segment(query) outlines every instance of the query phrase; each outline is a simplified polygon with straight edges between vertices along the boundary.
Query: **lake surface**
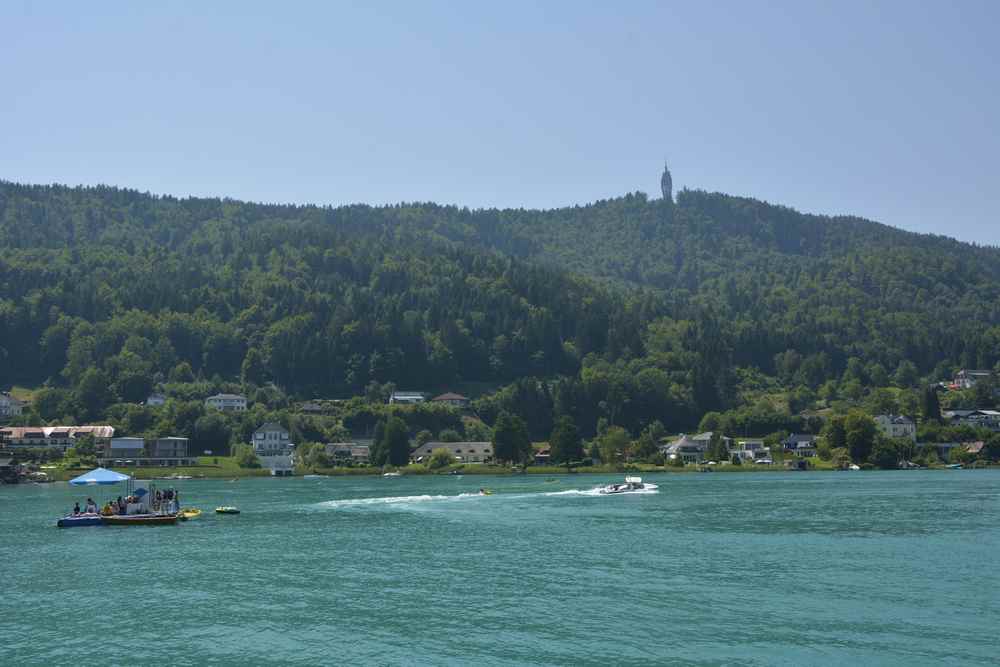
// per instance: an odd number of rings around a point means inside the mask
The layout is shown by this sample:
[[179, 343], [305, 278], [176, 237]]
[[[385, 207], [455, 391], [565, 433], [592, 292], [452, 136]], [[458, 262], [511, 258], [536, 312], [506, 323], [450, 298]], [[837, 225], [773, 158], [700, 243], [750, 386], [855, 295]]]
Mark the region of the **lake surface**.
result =
[[[207, 511], [200, 519], [173, 527], [55, 528], [55, 519], [75, 501], [103, 491], [59, 484], [0, 487], [1, 610], [0, 665], [45, 664], [260, 664], [607, 665], [612, 664], [783, 665], [996, 665], [1000, 659], [1000, 471], [902, 472], [647, 475], [656, 492], [599, 497], [588, 490], [617, 478], [587, 475], [506, 477], [301, 478], [174, 482], [184, 503]], [[210, 511], [219, 504], [238, 505], [242, 516], [219, 516]], [[473, 495], [481, 485], [494, 490], [494, 496]]]

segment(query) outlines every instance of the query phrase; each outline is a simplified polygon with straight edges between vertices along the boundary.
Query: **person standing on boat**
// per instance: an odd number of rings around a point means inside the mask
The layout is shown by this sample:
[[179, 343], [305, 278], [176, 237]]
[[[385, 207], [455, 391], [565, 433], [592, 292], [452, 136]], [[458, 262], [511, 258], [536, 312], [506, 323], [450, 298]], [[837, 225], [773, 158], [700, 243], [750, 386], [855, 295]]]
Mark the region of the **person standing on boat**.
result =
[[78, 500], [75, 504], [72, 512], [74, 516], [79, 515], [81, 512], [79, 503]]

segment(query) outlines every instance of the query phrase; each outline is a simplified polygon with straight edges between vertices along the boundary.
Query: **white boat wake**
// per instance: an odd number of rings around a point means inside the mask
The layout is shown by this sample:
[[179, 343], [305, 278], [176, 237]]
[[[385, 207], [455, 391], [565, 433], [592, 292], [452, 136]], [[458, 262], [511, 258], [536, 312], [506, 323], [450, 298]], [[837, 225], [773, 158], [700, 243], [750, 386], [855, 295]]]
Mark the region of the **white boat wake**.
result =
[[[320, 502], [309, 506], [314, 509], [339, 509], [372, 506], [405, 506], [424, 503], [456, 501], [462, 501], [476, 498], [497, 500], [501, 498], [511, 500], [535, 497], [603, 497], [607, 495], [602, 492], [603, 486], [589, 489], [576, 489], [537, 493], [507, 494], [495, 494], [485, 495], [474, 492], [451, 495], [417, 495], [339, 499]], [[645, 495], [658, 493], [658, 485], [645, 483], [644, 488], [617, 493], [613, 495]]]
[[421, 495], [390, 497], [375, 497], [333, 500], [317, 503], [312, 507], [332, 509], [376, 505], [402, 505], [438, 501], [453, 501], [471, 498], [486, 497], [476, 493], [463, 493], [456, 495]]

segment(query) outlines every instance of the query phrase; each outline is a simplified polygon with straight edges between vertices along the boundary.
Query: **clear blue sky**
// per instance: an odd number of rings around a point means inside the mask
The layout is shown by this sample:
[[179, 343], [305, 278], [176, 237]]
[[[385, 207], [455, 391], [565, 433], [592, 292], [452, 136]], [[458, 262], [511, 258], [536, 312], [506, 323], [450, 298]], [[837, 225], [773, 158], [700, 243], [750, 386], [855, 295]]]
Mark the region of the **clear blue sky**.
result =
[[662, 160], [669, 159], [676, 188], [684, 186], [748, 195], [812, 212], [857, 214], [900, 227], [992, 244], [1000, 243], [1000, 130], [1000, 2], [683, 2], [574, 2], [528, 3], [5, 2], [0, 7], [0, 179], [35, 183], [112, 184], [160, 193], [223, 196], [259, 201], [328, 203], [426, 201], [482, 206], [554, 207], [641, 190], [657, 196]]

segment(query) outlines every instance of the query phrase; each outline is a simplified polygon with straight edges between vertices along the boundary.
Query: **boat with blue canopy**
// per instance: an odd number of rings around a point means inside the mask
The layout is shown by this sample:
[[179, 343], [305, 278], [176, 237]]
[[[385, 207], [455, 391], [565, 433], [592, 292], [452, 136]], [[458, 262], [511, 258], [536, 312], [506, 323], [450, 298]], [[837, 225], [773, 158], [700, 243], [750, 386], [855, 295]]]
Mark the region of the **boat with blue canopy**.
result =
[[57, 527], [69, 527], [107, 525], [169, 525], [177, 522], [179, 506], [174, 491], [169, 489], [163, 499], [153, 486], [136, 488], [134, 478], [128, 475], [104, 468], [96, 468], [69, 481], [72, 486], [108, 486], [126, 483], [125, 501], [118, 497], [122, 505], [109, 501], [100, 512], [92, 511], [82, 512], [76, 511], [58, 520]]

